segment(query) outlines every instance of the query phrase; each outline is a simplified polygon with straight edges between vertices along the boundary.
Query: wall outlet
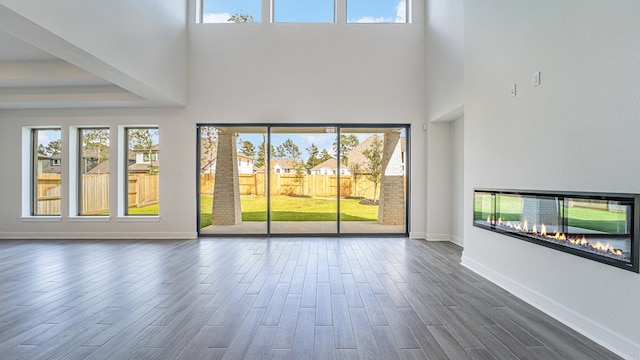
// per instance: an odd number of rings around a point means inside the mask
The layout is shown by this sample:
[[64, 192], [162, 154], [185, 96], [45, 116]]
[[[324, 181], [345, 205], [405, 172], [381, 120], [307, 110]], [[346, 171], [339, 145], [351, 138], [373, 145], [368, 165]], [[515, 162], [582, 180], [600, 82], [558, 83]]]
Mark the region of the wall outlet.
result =
[[516, 83], [513, 83], [510, 88], [508, 94], [511, 98], [516, 96], [517, 95], [516, 86], [517, 88]]
[[532, 74], [532, 87], [535, 87], [540, 85], [540, 75], [541, 75], [540, 71], [537, 71]]

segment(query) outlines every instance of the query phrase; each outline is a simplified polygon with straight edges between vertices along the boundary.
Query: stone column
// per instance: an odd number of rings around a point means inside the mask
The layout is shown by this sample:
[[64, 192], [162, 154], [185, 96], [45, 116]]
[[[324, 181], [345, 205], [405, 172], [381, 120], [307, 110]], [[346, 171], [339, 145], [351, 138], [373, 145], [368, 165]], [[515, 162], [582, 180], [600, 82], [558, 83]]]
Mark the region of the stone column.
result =
[[385, 225], [399, 225], [405, 223], [405, 196], [404, 171], [402, 167], [402, 158], [400, 136], [400, 132], [389, 132], [384, 134], [384, 141], [382, 161], [382, 177], [380, 187], [380, 197], [378, 215], [378, 223]]
[[218, 135], [218, 144], [215, 175], [214, 192], [212, 214], [212, 225], [233, 225], [241, 223], [242, 217], [240, 199], [240, 192], [236, 143], [236, 136], [232, 133], [226, 133], [220, 132]]
[[559, 220], [559, 204], [556, 198], [533, 197], [525, 196], [523, 200], [522, 223], [527, 219], [529, 231], [530, 231], [535, 223], [539, 231], [541, 224], [545, 224], [548, 233], [555, 231], [562, 231], [562, 225]]

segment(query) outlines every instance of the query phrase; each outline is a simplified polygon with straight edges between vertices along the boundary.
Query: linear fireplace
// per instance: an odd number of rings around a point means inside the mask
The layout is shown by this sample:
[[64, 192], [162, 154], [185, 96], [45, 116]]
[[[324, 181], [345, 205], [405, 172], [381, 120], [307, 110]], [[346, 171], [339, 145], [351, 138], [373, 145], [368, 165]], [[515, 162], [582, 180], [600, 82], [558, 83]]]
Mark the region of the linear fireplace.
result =
[[575, 192], [553, 192], [487, 189], [474, 189], [474, 226], [506, 235], [635, 272], [639, 272], [638, 241], [640, 195], [634, 194], [589, 193]]

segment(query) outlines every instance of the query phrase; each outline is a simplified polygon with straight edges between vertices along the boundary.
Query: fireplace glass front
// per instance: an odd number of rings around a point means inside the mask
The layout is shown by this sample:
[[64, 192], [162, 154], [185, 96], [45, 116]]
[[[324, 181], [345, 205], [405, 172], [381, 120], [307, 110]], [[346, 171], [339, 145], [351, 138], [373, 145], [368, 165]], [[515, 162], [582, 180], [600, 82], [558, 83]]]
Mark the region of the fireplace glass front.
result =
[[628, 194], [582, 193], [573, 192], [558, 193], [530, 191], [475, 189], [474, 194], [474, 226], [493, 231], [566, 252], [625, 269], [638, 272], [638, 253], [637, 218], [638, 195]]

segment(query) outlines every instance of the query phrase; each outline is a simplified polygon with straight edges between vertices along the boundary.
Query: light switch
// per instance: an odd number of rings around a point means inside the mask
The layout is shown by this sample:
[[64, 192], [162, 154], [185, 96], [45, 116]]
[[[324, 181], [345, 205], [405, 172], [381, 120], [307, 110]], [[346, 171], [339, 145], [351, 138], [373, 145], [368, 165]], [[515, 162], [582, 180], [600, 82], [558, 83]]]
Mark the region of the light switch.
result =
[[532, 87], [535, 87], [540, 85], [540, 75], [541, 75], [540, 71], [537, 71], [532, 74]]

